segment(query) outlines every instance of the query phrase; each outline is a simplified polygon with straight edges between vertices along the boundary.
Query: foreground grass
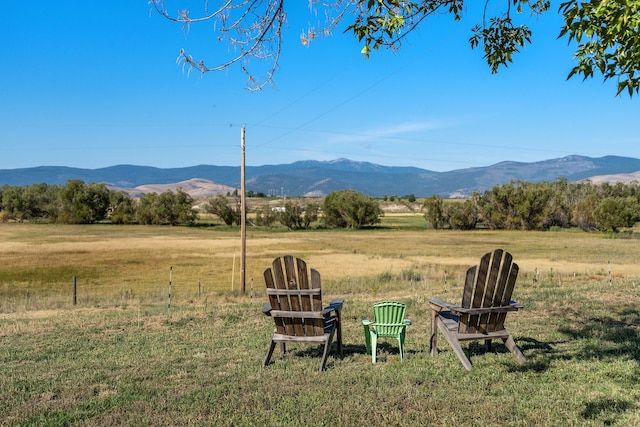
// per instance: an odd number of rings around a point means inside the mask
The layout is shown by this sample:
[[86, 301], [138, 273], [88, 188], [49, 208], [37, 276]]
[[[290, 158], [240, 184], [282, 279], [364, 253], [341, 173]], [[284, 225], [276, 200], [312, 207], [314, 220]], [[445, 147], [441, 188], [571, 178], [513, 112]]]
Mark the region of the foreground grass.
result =
[[[487, 354], [478, 343], [468, 347], [475, 370], [466, 373], [442, 337], [438, 357], [428, 356], [429, 313], [425, 297], [409, 290], [347, 296], [344, 312], [345, 357], [330, 357], [326, 372], [316, 372], [320, 360], [315, 348], [294, 345], [284, 358], [278, 350], [272, 364], [262, 369], [261, 365], [273, 326], [261, 313], [262, 301], [228, 297], [208, 306], [196, 305], [180, 307], [171, 318], [143, 307], [136, 309], [83, 309], [3, 315], [0, 321], [0, 365], [2, 369], [0, 394], [1, 422], [6, 425], [291, 425], [640, 425], [640, 290], [635, 283], [621, 283], [614, 289], [599, 282], [578, 282], [562, 285], [524, 282], [517, 287], [517, 298], [528, 307], [507, 320], [528, 361], [520, 367], [505, 348], [499, 344]], [[407, 336], [407, 357], [400, 363], [396, 343], [383, 341], [377, 365], [365, 353], [360, 318], [371, 315], [371, 300], [391, 298], [406, 302], [412, 323]], [[446, 293], [433, 289], [433, 296], [453, 297], [460, 289], [455, 287]]]
[[[210, 280], [204, 293], [180, 290], [186, 275], [192, 280], [231, 275], [228, 262], [237, 239], [236, 231], [174, 228], [102, 227], [35, 227], [0, 224], [0, 295], [4, 309], [0, 314], [0, 425], [219, 425], [223, 426], [360, 425], [640, 425], [640, 272], [636, 263], [640, 240], [576, 233], [456, 233], [386, 229], [363, 232], [250, 233], [248, 280], [255, 279], [255, 295], [240, 296], [228, 289], [229, 279], [218, 289]], [[508, 317], [507, 325], [529, 361], [521, 367], [501, 344], [486, 354], [478, 343], [465, 345], [475, 368], [467, 373], [441, 336], [438, 357], [429, 357], [429, 296], [459, 301], [462, 270], [495, 246], [511, 250], [522, 271], [513, 297], [527, 308]], [[284, 357], [278, 349], [270, 366], [261, 366], [274, 325], [260, 313], [263, 302], [261, 272], [274, 257], [286, 252], [302, 256], [322, 272], [325, 299], [344, 297], [344, 358], [329, 357], [327, 370], [319, 374], [317, 348], [293, 345]], [[372, 302], [389, 299], [407, 302], [407, 316], [414, 322], [407, 333], [407, 356], [401, 364], [394, 341], [382, 341], [376, 366], [365, 353], [361, 317], [370, 317]], [[66, 295], [55, 294], [56, 286], [68, 286], [68, 273], [91, 273], [93, 296], [72, 307]], [[175, 267], [173, 307], [170, 316], [163, 293], [145, 295], [143, 289], [156, 283], [166, 291], [168, 262]], [[130, 294], [117, 293], [127, 278], [136, 278], [125, 285]]]

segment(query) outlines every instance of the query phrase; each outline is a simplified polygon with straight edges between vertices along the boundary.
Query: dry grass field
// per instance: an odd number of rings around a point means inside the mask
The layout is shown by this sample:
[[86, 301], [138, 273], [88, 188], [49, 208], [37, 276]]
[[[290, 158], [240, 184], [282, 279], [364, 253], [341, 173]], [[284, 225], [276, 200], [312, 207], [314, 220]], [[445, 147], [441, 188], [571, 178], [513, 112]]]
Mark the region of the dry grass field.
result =
[[[165, 227], [98, 225], [87, 226], [0, 224], [0, 282], [1, 312], [68, 306], [72, 301], [72, 281], [76, 277], [78, 303], [88, 305], [108, 301], [119, 304], [123, 300], [163, 301], [169, 284], [170, 272], [174, 298], [183, 299], [237, 292], [240, 285], [240, 235], [238, 231], [215, 227]], [[260, 293], [262, 286], [262, 273], [274, 257], [283, 254], [292, 254], [303, 258], [322, 272], [326, 285], [346, 294], [360, 291], [390, 277], [413, 277], [415, 282], [447, 284], [460, 282], [463, 271], [484, 253], [500, 247], [514, 253], [521, 268], [521, 275], [538, 279], [552, 277], [559, 282], [594, 276], [604, 281], [622, 278], [640, 278], [640, 265], [635, 257], [640, 251], [640, 239], [563, 231], [547, 232], [474, 231], [467, 232], [384, 227], [373, 230], [322, 230], [290, 232], [249, 229], [247, 237], [246, 286], [248, 292]], [[398, 219], [384, 218], [392, 223]]]
[[[640, 240], [630, 233], [616, 236], [578, 232], [440, 231], [423, 229], [417, 215], [386, 215], [380, 228], [369, 230], [317, 230], [292, 232], [249, 228], [247, 235], [247, 294], [239, 294], [239, 230], [222, 226], [170, 227], [97, 225], [83, 226], [0, 224], [0, 425], [223, 425], [227, 426], [494, 425], [529, 426], [640, 425], [640, 264]], [[459, 301], [464, 270], [497, 246], [509, 250], [522, 268], [513, 297], [526, 307], [506, 321], [528, 360], [520, 367], [501, 344], [486, 354], [479, 344], [465, 345], [475, 369], [466, 373], [441, 336], [438, 358], [429, 357], [429, 296]], [[274, 257], [285, 254], [300, 256], [322, 273], [325, 299], [344, 298], [345, 357], [330, 356], [326, 372], [316, 372], [319, 359], [315, 349], [295, 344], [286, 356], [277, 351], [270, 366], [260, 367], [274, 325], [260, 311], [265, 300], [262, 273]], [[388, 298], [407, 303], [407, 315], [413, 322], [407, 333], [407, 354], [402, 364], [394, 341], [382, 342], [376, 366], [365, 353], [360, 318], [371, 316], [371, 303]], [[77, 279], [77, 306], [72, 302], [72, 277]], [[172, 306], [168, 313], [169, 271], [171, 267]]]

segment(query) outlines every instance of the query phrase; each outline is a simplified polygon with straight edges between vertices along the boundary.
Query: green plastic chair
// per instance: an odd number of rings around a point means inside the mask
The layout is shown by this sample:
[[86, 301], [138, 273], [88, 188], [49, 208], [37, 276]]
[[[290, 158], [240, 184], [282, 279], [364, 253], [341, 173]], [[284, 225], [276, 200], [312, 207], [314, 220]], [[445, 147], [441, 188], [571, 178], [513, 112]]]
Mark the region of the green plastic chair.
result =
[[371, 354], [372, 358], [372, 363], [376, 363], [377, 345], [378, 338], [396, 338], [399, 343], [399, 351], [402, 362], [404, 355], [404, 342], [406, 331], [406, 327], [412, 324], [410, 320], [404, 318], [406, 307], [403, 303], [391, 301], [385, 301], [374, 304], [373, 308], [374, 312], [374, 322], [367, 319], [362, 319], [364, 330], [367, 354]]

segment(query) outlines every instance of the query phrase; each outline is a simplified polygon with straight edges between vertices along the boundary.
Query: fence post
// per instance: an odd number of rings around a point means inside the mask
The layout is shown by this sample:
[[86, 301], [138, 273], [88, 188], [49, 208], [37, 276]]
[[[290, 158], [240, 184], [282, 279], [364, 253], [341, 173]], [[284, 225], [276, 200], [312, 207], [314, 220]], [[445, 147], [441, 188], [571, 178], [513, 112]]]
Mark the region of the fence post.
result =
[[73, 283], [73, 305], [75, 306], [77, 303], [77, 285], [76, 276], [73, 276], [72, 285]]
[[168, 303], [168, 316], [170, 319], [171, 315], [171, 302], [172, 274], [172, 266], [170, 266], [170, 273], [169, 284]]

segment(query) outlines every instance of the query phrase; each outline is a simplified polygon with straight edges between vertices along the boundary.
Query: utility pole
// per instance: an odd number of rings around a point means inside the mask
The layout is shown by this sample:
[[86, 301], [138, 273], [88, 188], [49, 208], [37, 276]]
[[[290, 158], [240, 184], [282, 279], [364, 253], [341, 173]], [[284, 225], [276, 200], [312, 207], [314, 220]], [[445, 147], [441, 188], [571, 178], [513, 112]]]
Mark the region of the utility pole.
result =
[[246, 253], [246, 211], [245, 188], [245, 128], [244, 125], [241, 129], [241, 246], [240, 269], [240, 286], [241, 292], [244, 296], [246, 288], [245, 277]]

